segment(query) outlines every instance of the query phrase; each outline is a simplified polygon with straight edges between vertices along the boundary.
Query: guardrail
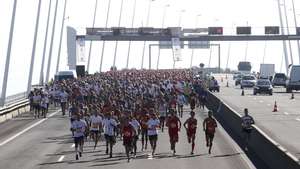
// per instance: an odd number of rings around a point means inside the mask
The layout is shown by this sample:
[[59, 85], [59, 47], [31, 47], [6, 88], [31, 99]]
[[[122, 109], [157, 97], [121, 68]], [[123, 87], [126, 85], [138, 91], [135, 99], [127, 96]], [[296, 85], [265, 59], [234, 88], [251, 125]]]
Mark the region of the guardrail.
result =
[[[258, 127], [254, 125], [254, 127], [249, 144], [248, 149], [249, 147], [249, 152], [254, 153], [256, 157], [263, 161], [269, 168], [274, 169], [299, 169], [300, 165], [299, 160], [278, 143], [265, 134], [262, 130]], [[241, 119], [241, 115], [239, 114], [222, 100], [217, 97], [209, 92], [208, 97], [207, 107], [214, 112], [215, 117], [222, 125], [233, 138], [239, 145], [243, 145], [243, 140], [241, 124], [242, 120]]]
[[[2, 122], [8, 119], [10, 119], [24, 112], [28, 111], [29, 110], [25, 108], [28, 106], [29, 106], [29, 100], [27, 99], [23, 99], [25, 100], [22, 100], [18, 102], [12, 104], [8, 106], [1, 108], [0, 109], [0, 122]], [[20, 109], [24, 108], [23, 109], [23, 110]]]

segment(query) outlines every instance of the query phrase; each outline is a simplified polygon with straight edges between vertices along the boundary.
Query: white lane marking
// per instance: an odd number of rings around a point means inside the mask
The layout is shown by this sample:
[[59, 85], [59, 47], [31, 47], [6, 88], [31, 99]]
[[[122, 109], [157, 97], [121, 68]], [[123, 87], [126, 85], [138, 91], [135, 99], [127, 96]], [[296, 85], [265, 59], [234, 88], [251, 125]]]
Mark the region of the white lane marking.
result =
[[66, 156], [61, 156], [58, 160], [58, 162], [61, 162], [64, 158]]
[[267, 106], [271, 106], [271, 104], [267, 104]]
[[252, 99], [256, 100], [258, 98], [255, 97]]
[[148, 158], [146, 159], [153, 160], [153, 158], [152, 154], [148, 154]]
[[259, 102], [261, 103], [265, 102], [261, 100]]
[[75, 144], [72, 144], [71, 148], [74, 148], [75, 146]]
[[2, 146], [13, 140], [19, 136], [23, 134], [34, 127], [42, 123], [47, 120], [51, 117], [58, 113], [60, 111], [57, 111], [51, 114], [46, 118], [39, 121], [26, 128], [18, 133], [9, 138], [1, 143], [0, 142], [0, 146]]
[[300, 121], [300, 118], [298, 118], [295, 120]]
[[289, 113], [288, 112], [284, 112], [285, 115], [289, 115]]

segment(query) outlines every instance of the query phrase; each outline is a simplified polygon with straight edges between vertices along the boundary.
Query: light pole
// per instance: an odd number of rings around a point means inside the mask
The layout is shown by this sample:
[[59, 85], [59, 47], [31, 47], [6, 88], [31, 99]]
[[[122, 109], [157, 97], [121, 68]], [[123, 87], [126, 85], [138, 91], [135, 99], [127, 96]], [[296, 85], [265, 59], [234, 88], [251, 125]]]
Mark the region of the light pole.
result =
[[17, 0], [14, 0], [13, 8], [12, 13], [10, 28], [9, 38], [7, 51], [5, 67], [3, 81], [1, 95], [0, 106], [3, 106], [5, 103], [6, 92], [7, 86], [8, 73], [9, 71], [10, 59], [12, 43], [14, 30], [15, 17], [17, 5]]
[[[102, 70], [102, 67], [103, 59], [105, 48], [105, 41], [103, 41], [102, 46], [102, 51], [100, 61], [100, 68], [99, 72], [103, 71]], [[105, 28], [107, 28], [108, 24], [109, 12], [110, 12], [111, 0], [109, 0], [108, 4], [106, 20]]]
[[[298, 24], [297, 23], [296, 13], [294, 4], [294, 0], [292, 0], [292, 6], [294, 18], [294, 23], [296, 28]], [[299, 61], [299, 65], [300, 63], [300, 44], [299, 40], [297, 40], [298, 53]]]
[[[90, 41], [89, 52], [88, 57], [87, 70], [89, 73], [90, 63], [91, 57], [91, 53], [93, 41]], [[92, 28], [94, 28], [95, 24], [96, 14], [97, 14], [98, 0], [95, 1], [95, 6], [93, 20]]]
[[[289, 65], [288, 56], [286, 42], [287, 41], [283, 41], [283, 47], [284, 55], [286, 66], [286, 74], [288, 71], [288, 67]], [[281, 34], [284, 35], [284, 31], [283, 22], [282, 14], [280, 4], [280, 0], [277, 0], [278, 9], [279, 13], [280, 24], [281, 28]]]
[[[134, 24], [136, 9], [136, 0], [134, 0], [133, 14], [132, 17], [131, 28], [133, 28]], [[127, 69], [128, 69], [129, 61], [131, 46], [131, 41], [129, 41], [128, 51], [127, 55], [126, 68]]]
[[[156, 0], [149, 0], [148, 11], [146, 23], [146, 28], [149, 24], [150, 15], [151, 9], [151, 5], [152, 3], [151, 2]], [[141, 69], [143, 69], [144, 60], [145, 52], [146, 45], [146, 41], [144, 41], [143, 49], [142, 58], [141, 65]]]
[[41, 4], [42, 2], [43, 1], [39, 0], [38, 4], [38, 8], [37, 12], [35, 28], [33, 44], [32, 51], [30, 66], [29, 73], [27, 88], [27, 93], [28, 95], [31, 89], [32, 79], [33, 72], [34, 62], [36, 47], [37, 36], [38, 32], [39, 22], [41, 7]]
[[[116, 57], [117, 53], [118, 41], [116, 41], [115, 46], [114, 55], [113, 64], [113, 68], [115, 68]], [[122, 15], [123, 7], [123, 0], [121, 0], [121, 5], [120, 12], [119, 16], [118, 27], [120, 27]]]
[[62, 38], [63, 38], [64, 26], [65, 20], [69, 18], [65, 18], [66, 11], [67, 1], [68, 0], [65, 0], [63, 13], [62, 22], [60, 34], [60, 38], [59, 45], [58, 54], [56, 68], [56, 73], [58, 72], [59, 68], [60, 58], [61, 54]]
[[[168, 4], [164, 6], [163, 13], [162, 24], [162, 28], [164, 28], [165, 20], [167, 9], [167, 8], [171, 6]], [[159, 47], [158, 52], [157, 64], [156, 68], [158, 71], [160, 59], [160, 49]]]
[[[182, 14], [186, 11], [183, 9], [181, 10], [180, 11], [179, 16], [178, 27], [181, 27], [182, 18]], [[173, 55], [173, 69], [175, 69], [176, 61]], [[181, 47], [181, 41], [180, 43], [180, 49]], [[174, 53], [174, 52], [173, 51], [173, 53]]]
[[[210, 69], [211, 63], [212, 53], [212, 49], [210, 45], [210, 49], [209, 60], [208, 66]], [[214, 18], [214, 24], [215, 24], [220, 20], [218, 18]]]
[[52, 31], [52, 35], [50, 45], [49, 54], [47, 67], [46, 78], [46, 82], [47, 84], [49, 80], [50, 70], [51, 66], [52, 54], [54, 39], [55, 32], [56, 20], [58, 5], [58, 0], [56, 0], [56, 3], [54, 17]]
[[44, 84], [44, 66], [47, 45], [48, 34], [49, 26], [50, 19], [51, 9], [52, 0], [50, 0], [48, 10], [47, 22], [46, 27], [44, 42], [43, 53], [41, 67], [40, 71], [40, 75], [39, 84], [42, 85]]
[[[283, 0], [284, 11], [286, 23], [287, 30], [287, 34], [290, 35], [289, 26], [287, 12], [286, 6], [286, 2], [287, 1]], [[290, 54], [291, 64], [293, 64], [293, 54], [292, 49], [291, 42], [289, 39], [288, 44], [289, 42], [289, 48]]]
[[[191, 58], [190, 63], [190, 67], [192, 67], [193, 60], [194, 56], [194, 49], [192, 49]], [[198, 20], [201, 15], [202, 14], [198, 14], [196, 17], [195, 26], [195, 28], [197, 28], [198, 22]]]

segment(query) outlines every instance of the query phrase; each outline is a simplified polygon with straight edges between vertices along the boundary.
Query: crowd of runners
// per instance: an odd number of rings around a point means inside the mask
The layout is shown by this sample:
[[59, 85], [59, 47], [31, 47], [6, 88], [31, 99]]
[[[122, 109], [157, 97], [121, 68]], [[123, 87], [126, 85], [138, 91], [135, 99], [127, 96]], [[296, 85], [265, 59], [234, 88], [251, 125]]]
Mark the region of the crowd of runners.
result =
[[[149, 141], [153, 157], [155, 154], [159, 131], [164, 132], [165, 125], [168, 129], [171, 150], [174, 156], [176, 153], [176, 144], [179, 140], [178, 134], [183, 126], [186, 131], [187, 139], [191, 146], [191, 154], [194, 154], [197, 127], [199, 127], [195, 112], [196, 107], [204, 109], [207, 99], [207, 82], [200, 79], [194, 78], [192, 73], [188, 70], [175, 70], [145, 71], [131, 70], [129, 71], [113, 71], [89, 76], [72, 80], [56, 81], [48, 85], [43, 89], [35, 89], [29, 96], [32, 110], [35, 118], [46, 117], [49, 105], [61, 106], [63, 116], [67, 110], [70, 118], [71, 130], [75, 145], [76, 160], [82, 157], [83, 149], [85, 140], [90, 139], [94, 141], [94, 149], [96, 149], [99, 141], [104, 138], [106, 145], [106, 153], [109, 157], [113, 157], [113, 148], [119, 137], [123, 143], [129, 163], [131, 157], [136, 157], [137, 149], [139, 141], [141, 142], [141, 151], [147, 150]], [[217, 124], [210, 110], [207, 117], [202, 124], [206, 139], [206, 144], [208, 148], [208, 152], [211, 153], [215, 131]], [[183, 122], [183, 106], [189, 107], [189, 113], [190, 117]]]

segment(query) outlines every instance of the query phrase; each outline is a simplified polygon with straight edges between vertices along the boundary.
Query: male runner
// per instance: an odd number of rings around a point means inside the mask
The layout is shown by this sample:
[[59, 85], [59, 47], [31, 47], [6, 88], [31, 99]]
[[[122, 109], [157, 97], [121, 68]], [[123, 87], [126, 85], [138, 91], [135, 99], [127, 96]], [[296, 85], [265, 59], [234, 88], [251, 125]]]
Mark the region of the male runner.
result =
[[129, 119], [125, 119], [122, 130], [123, 136], [123, 144], [125, 148], [125, 150], [127, 157], [129, 163], [130, 159], [130, 154], [129, 156], [130, 151], [132, 148], [134, 138], [136, 134], [135, 131], [134, 127], [129, 123]]
[[192, 143], [192, 148], [191, 155], [193, 155], [194, 154], [195, 140], [197, 125], [197, 119], [194, 118], [195, 114], [195, 112], [191, 111], [190, 113], [191, 117], [186, 120], [184, 124], [185, 130], [186, 128], [188, 141], [190, 143]]
[[133, 139], [133, 147], [134, 157], [136, 157], [137, 146], [137, 142], [139, 138], [139, 135], [141, 130], [141, 126], [139, 122], [137, 120], [135, 116], [132, 116], [130, 123], [134, 128], [135, 130], [135, 135]]
[[151, 113], [151, 117], [148, 121], [147, 124], [148, 130], [148, 134], [150, 143], [152, 150], [152, 156], [154, 156], [156, 148], [157, 141], [158, 137], [157, 128], [159, 128], [160, 123], [155, 114], [153, 113]]
[[244, 145], [245, 143], [245, 151], [248, 151], [248, 143], [250, 139], [251, 133], [253, 129], [252, 125], [256, 123], [255, 122], [253, 118], [253, 117], [248, 114], [248, 110], [246, 107], [244, 110], [244, 114], [245, 114], [242, 118], [242, 128], [243, 136], [245, 141]]
[[[83, 152], [84, 136], [85, 129], [87, 126], [87, 124], [82, 120], [81, 119], [79, 114], [76, 114], [76, 120], [72, 122], [71, 130], [74, 132], [74, 137], [73, 135], [75, 145], [76, 159], [77, 160], [79, 159], [78, 154], [81, 158]], [[78, 149], [79, 146], [79, 151]]]
[[92, 116], [90, 118], [91, 125], [90, 126], [90, 130], [92, 139], [95, 141], [94, 149], [96, 149], [98, 141], [99, 138], [101, 133], [100, 134], [100, 130], [102, 125], [102, 117], [98, 115], [98, 113], [96, 109], [94, 107], [93, 111], [94, 111]]
[[179, 140], [178, 133], [180, 131], [181, 125], [180, 119], [176, 116], [175, 117], [175, 113], [174, 110], [172, 110], [170, 111], [171, 115], [172, 116], [168, 117], [167, 124], [169, 133], [171, 148], [172, 151], [173, 149], [173, 155], [177, 154], [176, 153], [176, 144], [178, 141]]
[[114, 130], [117, 126], [118, 125], [116, 121], [116, 120], [111, 117], [112, 116], [111, 112], [106, 114], [106, 118], [103, 120], [104, 132], [105, 137], [106, 141], [106, 154], [108, 154], [109, 153], [109, 149], [110, 147], [110, 158], [112, 158], [113, 146], [116, 142], [116, 139], [114, 134]]
[[141, 135], [142, 147], [142, 151], [145, 149], [143, 148], [147, 149], [148, 137], [148, 127], [147, 123], [149, 120], [149, 116], [147, 112], [143, 112], [146, 114], [144, 114], [140, 117], [141, 131]]
[[211, 150], [214, 137], [215, 131], [215, 129], [217, 126], [216, 120], [212, 117], [212, 111], [209, 110], [208, 112], [208, 116], [203, 122], [203, 129], [205, 133], [206, 137], [206, 144], [208, 148], [209, 146], [209, 154], [211, 154]]

